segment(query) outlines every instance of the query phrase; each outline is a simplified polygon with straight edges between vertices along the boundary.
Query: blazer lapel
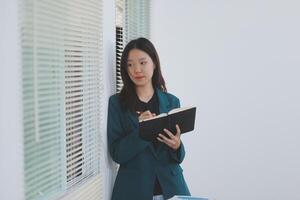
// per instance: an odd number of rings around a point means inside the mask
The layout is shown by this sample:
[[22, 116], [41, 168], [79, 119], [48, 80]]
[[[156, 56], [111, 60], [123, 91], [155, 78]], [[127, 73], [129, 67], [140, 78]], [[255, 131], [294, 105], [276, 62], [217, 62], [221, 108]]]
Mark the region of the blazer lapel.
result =
[[158, 97], [159, 105], [159, 109], [160, 113], [166, 113], [168, 112], [170, 108], [170, 104], [168, 98], [165, 93], [158, 89], [156, 89], [156, 92]]
[[138, 122], [139, 124], [138, 119], [138, 118], [134, 113], [127, 111], [128, 113], [129, 118], [131, 121], [133, 126], [136, 128], [138, 127]]

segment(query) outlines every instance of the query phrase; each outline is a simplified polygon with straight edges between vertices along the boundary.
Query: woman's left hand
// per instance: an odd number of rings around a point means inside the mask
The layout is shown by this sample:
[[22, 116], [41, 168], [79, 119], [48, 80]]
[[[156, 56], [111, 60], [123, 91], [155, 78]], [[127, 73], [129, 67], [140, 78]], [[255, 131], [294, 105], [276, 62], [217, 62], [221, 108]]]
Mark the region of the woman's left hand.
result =
[[163, 135], [164, 134], [159, 134], [159, 138], [158, 136], [157, 138], [159, 141], [164, 143], [174, 150], [177, 150], [180, 146], [181, 142], [180, 137], [181, 133], [180, 129], [178, 125], [176, 125], [176, 128], [177, 132], [174, 136], [169, 130], [165, 129], [164, 128], [164, 132], [169, 136], [169, 138]]

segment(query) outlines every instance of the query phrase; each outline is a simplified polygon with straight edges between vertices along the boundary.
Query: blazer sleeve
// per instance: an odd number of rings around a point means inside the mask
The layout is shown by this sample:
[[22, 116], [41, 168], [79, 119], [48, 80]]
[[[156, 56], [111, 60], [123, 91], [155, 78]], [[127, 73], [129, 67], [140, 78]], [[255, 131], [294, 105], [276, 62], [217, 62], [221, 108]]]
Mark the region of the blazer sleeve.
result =
[[[180, 164], [184, 160], [185, 154], [185, 149], [183, 144], [181, 140], [181, 142], [180, 147], [175, 151], [170, 148], [169, 147], [169, 152], [172, 159], [176, 162]], [[180, 102], [178, 98], [175, 98], [174, 107], [175, 108], [179, 108], [180, 106]]]
[[138, 132], [138, 128], [133, 129], [131, 132], [125, 132], [122, 125], [121, 116], [121, 112], [120, 106], [116, 105], [110, 97], [108, 111], [107, 130], [108, 146], [110, 154], [113, 160], [119, 164], [123, 164], [129, 161], [146, 148], [150, 143], [139, 138]]

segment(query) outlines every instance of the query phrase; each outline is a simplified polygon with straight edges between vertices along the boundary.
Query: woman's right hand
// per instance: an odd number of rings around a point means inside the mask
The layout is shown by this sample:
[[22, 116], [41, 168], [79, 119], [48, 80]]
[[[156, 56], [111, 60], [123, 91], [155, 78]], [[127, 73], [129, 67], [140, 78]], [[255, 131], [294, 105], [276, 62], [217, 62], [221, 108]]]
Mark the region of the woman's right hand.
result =
[[153, 117], [157, 115], [155, 113], [151, 113], [148, 109], [147, 111], [141, 112], [137, 111], [137, 114], [139, 114], [139, 118], [138, 116], [139, 121], [152, 118]]

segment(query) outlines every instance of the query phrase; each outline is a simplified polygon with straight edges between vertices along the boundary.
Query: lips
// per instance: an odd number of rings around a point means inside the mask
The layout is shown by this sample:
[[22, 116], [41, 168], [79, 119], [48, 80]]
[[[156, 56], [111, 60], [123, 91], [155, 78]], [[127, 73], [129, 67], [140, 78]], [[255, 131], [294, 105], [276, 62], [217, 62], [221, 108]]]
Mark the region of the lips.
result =
[[143, 76], [139, 76], [134, 78], [139, 80], [145, 77]]

